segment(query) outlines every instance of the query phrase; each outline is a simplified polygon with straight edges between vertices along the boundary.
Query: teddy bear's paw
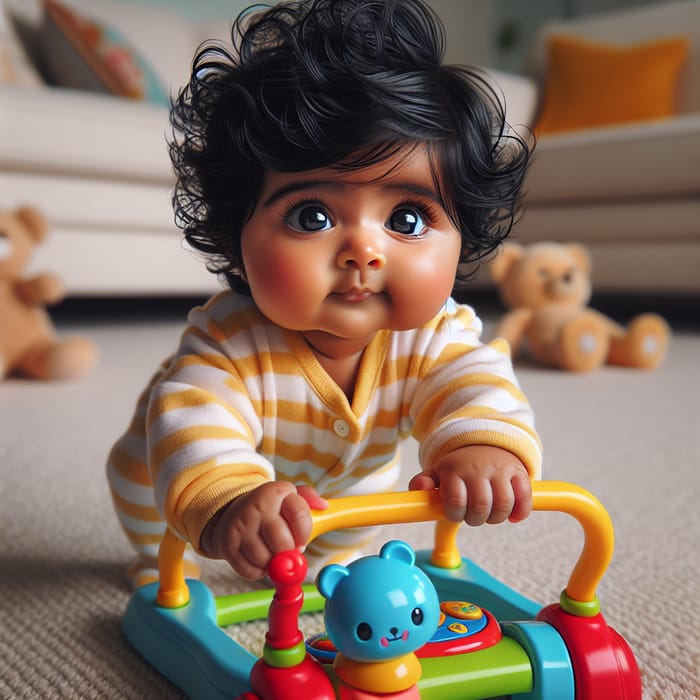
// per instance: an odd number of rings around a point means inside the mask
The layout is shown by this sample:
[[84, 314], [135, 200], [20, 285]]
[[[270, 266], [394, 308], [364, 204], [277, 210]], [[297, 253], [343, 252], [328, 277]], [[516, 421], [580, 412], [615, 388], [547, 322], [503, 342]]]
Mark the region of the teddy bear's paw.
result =
[[666, 353], [670, 335], [670, 330], [666, 322], [659, 316], [655, 314], [644, 314], [635, 318], [629, 325], [626, 333], [623, 337], [612, 340], [609, 359], [609, 363], [631, 367], [652, 369], [661, 363]]
[[610, 343], [607, 331], [593, 315], [584, 313], [568, 322], [561, 329], [558, 345], [558, 364], [566, 370], [582, 372], [589, 371], [601, 366], [607, 357]]
[[94, 369], [97, 359], [97, 351], [94, 345], [86, 339], [75, 337], [43, 347], [29, 354], [22, 363], [21, 370], [24, 375], [39, 379], [73, 379], [87, 375]]

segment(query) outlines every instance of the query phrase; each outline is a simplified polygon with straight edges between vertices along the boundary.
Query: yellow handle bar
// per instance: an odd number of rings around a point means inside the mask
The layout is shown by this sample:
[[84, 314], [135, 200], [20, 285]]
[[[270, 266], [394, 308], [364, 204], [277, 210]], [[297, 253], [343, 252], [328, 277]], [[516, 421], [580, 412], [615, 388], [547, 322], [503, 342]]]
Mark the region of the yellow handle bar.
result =
[[[438, 490], [384, 493], [328, 499], [328, 509], [312, 511], [313, 524], [310, 540], [332, 530], [365, 526], [431, 521], [437, 521], [435, 544], [431, 561], [436, 565], [449, 568], [458, 567], [461, 559], [456, 543], [457, 530], [461, 524], [446, 521]], [[533, 511], [556, 511], [566, 513], [578, 520], [584, 531], [583, 549], [570, 577], [565, 593], [573, 602], [588, 603], [596, 600], [596, 589], [612, 558], [614, 539], [612, 523], [608, 513], [598, 499], [581, 487], [569, 483], [553, 481], [533, 482]], [[182, 562], [185, 543], [168, 530], [163, 538], [159, 555], [160, 585], [157, 602], [164, 607], [177, 607], [188, 602], [188, 593], [184, 578]]]

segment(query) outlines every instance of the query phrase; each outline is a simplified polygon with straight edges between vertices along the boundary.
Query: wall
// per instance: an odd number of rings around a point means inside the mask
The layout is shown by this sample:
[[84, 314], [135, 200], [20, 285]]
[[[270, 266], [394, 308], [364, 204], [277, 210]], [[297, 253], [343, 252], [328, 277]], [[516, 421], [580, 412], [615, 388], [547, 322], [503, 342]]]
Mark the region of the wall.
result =
[[191, 0], [116, 0], [124, 3], [165, 7], [169, 7], [186, 17], [198, 20], [225, 19], [233, 18], [243, 9], [253, 4], [253, 0], [199, 0], [195, 1]]
[[[516, 72], [520, 70], [523, 57], [537, 28], [548, 19], [607, 11], [625, 7], [669, 0], [538, 0], [532, 3], [521, 0], [426, 0], [438, 13], [445, 24], [447, 39], [446, 62], [451, 63], [471, 64], [495, 67]], [[199, 20], [230, 20], [243, 9], [254, 4], [253, 0], [138, 0], [115, 0], [124, 3], [149, 4], [155, 6], [168, 6], [185, 16]]]
[[493, 65], [495, 57], [492, 37], [498, 3], [488, 0], [427, 0], [445, 24], [447, 42], [445, 59], [447, 63], [483, 65]]

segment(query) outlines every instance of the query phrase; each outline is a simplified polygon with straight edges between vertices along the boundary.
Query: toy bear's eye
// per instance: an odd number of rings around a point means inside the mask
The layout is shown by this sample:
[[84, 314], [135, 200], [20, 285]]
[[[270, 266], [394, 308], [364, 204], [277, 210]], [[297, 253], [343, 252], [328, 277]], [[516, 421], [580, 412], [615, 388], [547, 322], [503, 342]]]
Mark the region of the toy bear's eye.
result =
[[411, 617], [413, 624], [417, 626], [422, 624], [424, 618], [422, 610], [417, 607], [412, 610]]
[[356, 629], [356, 633], [360, 640], [364, 641], [368, 641], [372, 636], [372, 629], [370, 625], [364, 622], [363, 622], [358, 625]]

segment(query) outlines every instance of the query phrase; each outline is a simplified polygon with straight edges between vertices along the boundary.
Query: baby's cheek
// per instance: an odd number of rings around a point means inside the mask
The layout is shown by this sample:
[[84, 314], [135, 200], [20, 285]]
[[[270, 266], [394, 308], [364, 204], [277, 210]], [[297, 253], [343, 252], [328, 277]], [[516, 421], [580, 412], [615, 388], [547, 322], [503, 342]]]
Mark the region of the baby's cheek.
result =
[[259, 266], [249, 278], [252, 295], [261, 311], [272, 320], [286, 327], [293, 327], [295, 318], [309, 309], [314, 307], [317, 302], [315, 291], [317, 278], [314, 274], [314, 267], [306, 261], [286, 256], [278, 256], [270, 255], [263, 266]]
[[415, 265], [411, 271], [401, 275], [397, 275], [394, 282], [394, 296], [397, 301], [401, 300], [400, 311], [407, 316], [406, 322], [409, 327], [417, 327], [429, 321], [440, 309], [451, 295], [454, 277], [450, 264], [427, 261], [422, 261], [420, 265]]

